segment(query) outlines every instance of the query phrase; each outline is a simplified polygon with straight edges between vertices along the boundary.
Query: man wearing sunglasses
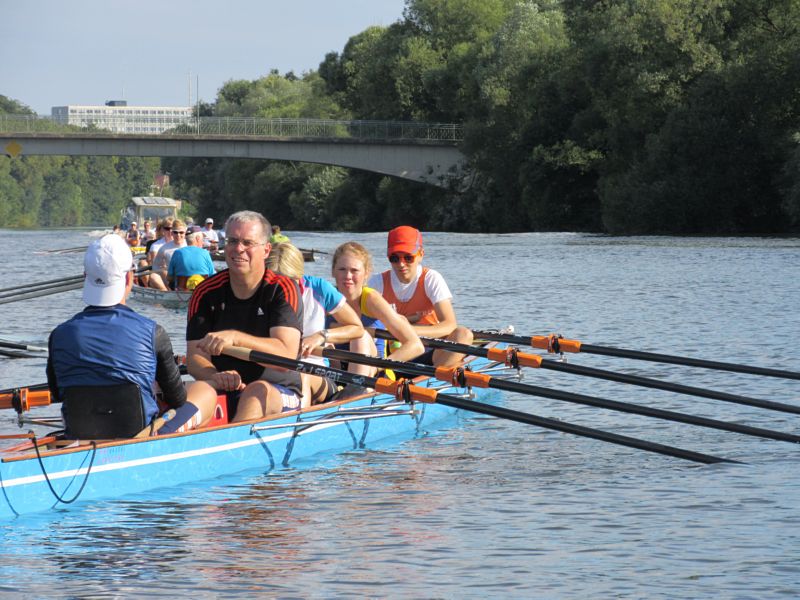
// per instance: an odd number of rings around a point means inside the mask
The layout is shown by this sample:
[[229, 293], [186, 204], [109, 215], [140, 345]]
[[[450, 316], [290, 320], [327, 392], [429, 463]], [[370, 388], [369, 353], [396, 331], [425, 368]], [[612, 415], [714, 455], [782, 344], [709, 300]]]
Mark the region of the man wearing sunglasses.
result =
[[[391, 266], [390, 270], [374, 275], [369, 282], [369, 286], [377, 290], [398, 313], [406, 317], [420, 337], [440, 338], [470, 345], [473, 338], [471, 330], [458, 325], [452, 302], [452, 295], [442, 275], [436, 271], [421, 265], [424, 252], [421, 233], [411, 226], [399, 226], [389, 232], [387, 254]], [[441, 366], [454, 366], [460, 362], [464, 355], [440, 350], [430, 350], [413, 362]]]

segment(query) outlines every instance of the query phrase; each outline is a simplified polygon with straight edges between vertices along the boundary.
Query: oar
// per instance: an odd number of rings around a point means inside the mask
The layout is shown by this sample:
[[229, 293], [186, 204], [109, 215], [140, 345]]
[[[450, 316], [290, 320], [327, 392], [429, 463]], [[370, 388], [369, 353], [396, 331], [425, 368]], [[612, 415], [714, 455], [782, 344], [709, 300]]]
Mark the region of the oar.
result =
[[83, 275], [81, 274], [47, 281], [39, 282], [31, 284], [23, 284], [8, 288], [0, 289], [0, 294], [11, 291], [26, 289], [30, 287], [44, 286], [48, 285], [57, 284], [65, 282], [79, 279], [83, 279]]
[[300, 247], [296, 248], [302, 252], [310, 252], [320, 254], [330, 255], [330, 253], [322, 250], [315, 249], [299, 248]]
[[[83, 287], [84, 275], [77, 276], [63, 279], [60, 283], [48, 285], [49, 281], [20, 287], [23, 291], [0, 295], [0, 305], [13, 302], [40, 297], [73, 290]], [[152, 270], [152, 266], [147, 266], [133, 273], [137, 276]], [[36, 289], [29, 289], [32, 287]]]
[[[488, 349], [436, 339], [420, 337], [426, 346], [448, 350], [453, 352], [489, 358], [513, 366], [524, 366], [547, 369], [632, 384], [634, 385], [719, 400], [732, 403], [800, 415], [800, 407], [779, 402], [753, 398], [722, 392], [642, 377], [543, 359], [539, 356], [517, 352], [516, 349]], [[384, 330], [376, 330], [376, 336], [386, 339], [393, 339], [392, 335]]]
[[54, 249], [37, 252], [34, 254], [60, 254], [77, 252], [86, 250], [86, 245], [82, 246], [66, 248]]
[[332, 349], [324, 349], [323, 357], [353, 362], [416, 375], [431, 377], [463, 387], [469, 386], [489, 388], [536, 396], [628, 413], [635, 414], [763, 438], [800, 444], [800, 436], [783, 432], [749, 426], [676, 412], [547, 388], [501, 379], [455, 367], [440, 368], [366, 356], [358, 353]]
[[363, 376], [336, 369], [324, 368], [317, 364], [307, 363], [270, 354], [238, 347], [228, 347], [223, 350], [224, 354], [243, 360], [276, 365], [299, 372], [329, 378], [335, 381], [374, 388], [378, 392], [390, 394], [404, 400], [431, 403], [438, 403], [455, 408], [477, 413], [506, 419], [638, 449], [684, 459], [705, 464], [724, 462], [738, 462], [731, 460], [590, 428], [514, 410], [473, 401], [451, 395], [440, 393], [433, 389], [411, 385], [406, 381], [393, 381], [388, 379]]
[[42, 289], [31, 292], [14, 295], [10, 297], [0, 298], [0, 305], [19, 301], [23, 300], [36, 298], [68, 291], [79, 289], [83, 286], [83, 281], [81, 277], [81, 280], [71, 283], [49, 288]]
[[35, 346], [12, 342], [0, 339], [0, 347], [13, 349], [30, 351], [39, 352], [46, 352], [49, 350], [44, 347]]
[[77, 282], [82, 282], [84, 277], [83, 275], [76, 276], [65, 278], [55, 281], [48, 281], [23, 285], [18, 286], [0, 291], [0, 297], [8, 297], [31, 291], [35, 291], [52, 287], [57, 287]]
[[532, 336], [528, 337], [480, 330], [473, 330], [474, 335], [480, 339], [526, 345], [551, 352], [579, 352], [596, 354], [640, 360], [673, 364], [742, 373], [792, 379], [800, 379], [800, 372], [715, 361], [640, 351], [604, 346], [586, 344], [576, 340], [564, 339], [554, 335], [546, 336]]
[[0, 355], [9, 358], [42, 358], [44, 356], [16, 350], [8, 350], [0, 348]]

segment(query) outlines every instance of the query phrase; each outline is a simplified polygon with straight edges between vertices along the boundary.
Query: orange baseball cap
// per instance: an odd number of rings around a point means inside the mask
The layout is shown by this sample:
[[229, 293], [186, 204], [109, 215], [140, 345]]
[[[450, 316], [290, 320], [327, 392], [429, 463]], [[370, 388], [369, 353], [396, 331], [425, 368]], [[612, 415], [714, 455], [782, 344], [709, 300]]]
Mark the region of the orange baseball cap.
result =
[[391, 230], [388, 235], [388, 255], [399, 252], [403, 253], [414, 254], [422, 250], [423, 245], [421, 233], [415, 228], [408, 226], [400, 226]]

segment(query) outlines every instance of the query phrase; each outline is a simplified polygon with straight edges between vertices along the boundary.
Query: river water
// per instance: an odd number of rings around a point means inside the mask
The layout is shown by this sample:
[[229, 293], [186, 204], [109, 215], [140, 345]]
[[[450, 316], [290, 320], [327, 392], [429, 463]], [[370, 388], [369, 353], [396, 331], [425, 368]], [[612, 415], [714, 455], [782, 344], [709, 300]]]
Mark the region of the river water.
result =
[[[466, 416], [435, 435], [328, 458], [304, 468], [252, 473], [110, 501], [92, 503], [0, 523], [0, 593], [27, 593], [35, 597], [115, 597], [183, 594], [238, 597], [505, 597], [744, 598], [797, 597], [800, 589], [800, 448], [789, 444], [506, 393], [504, 406], [738, 460], [747, 464], [705, 466], [496, 419]], [[586, 342], [800, 371], [800, 239], [629, 237], [617, 238], [578, 234], [471, 235], [426, 233], [426, 264], [442, 272], [453, 290], [459, 321], [476, 329], [514, 325], [519, 334], [559, 333]], [[526, 382], [797, 433], [797, 416], [558, 373], [526, 370]], [[0, 231], [7, 251], [0, 288], [81, 273], [82, 254], [41, 254], [87, 243], [94, 231]], [[569, 361], [800, 405], [799, 382], [580, 354]], [[2, 306], [1, 338], [44, 344], [50, 329], [82, 308], [79, 290]], [[356, 238], [382, 257], [386, 234], [289, 233], [297, 245], [331, 251], [340, 242]], [[0, 388], [44, 381], [44, 361], [0, 359]], [[178, 311], [131, 303], [170, 331], [176, 351], [184, 351], [185, 315]], [[329, 276], [330, 264], [323, 255], [307, 272]], [[0, 433], [16, 431], [10, 414], [0, 419]]]

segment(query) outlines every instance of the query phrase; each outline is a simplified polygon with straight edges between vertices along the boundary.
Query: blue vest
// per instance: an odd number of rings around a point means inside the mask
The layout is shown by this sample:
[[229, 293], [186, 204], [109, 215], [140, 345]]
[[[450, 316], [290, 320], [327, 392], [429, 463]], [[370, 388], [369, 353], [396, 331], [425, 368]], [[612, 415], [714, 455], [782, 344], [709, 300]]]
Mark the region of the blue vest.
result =
[[141, 391], [145, 420], [149, 423], [158, 412], [158, 408], [153, 391], [156, 371], [155, 335], [156, 323], [122, 304], [111, 307], [89, 307], [52, 331], [50, 342], [50, 358], [62, 398], [64, 389], [73, 386], [92, 386], [111, 385], [129, 382], [135, 383]]

